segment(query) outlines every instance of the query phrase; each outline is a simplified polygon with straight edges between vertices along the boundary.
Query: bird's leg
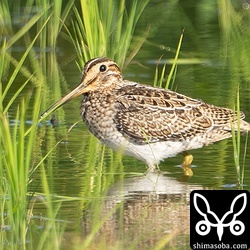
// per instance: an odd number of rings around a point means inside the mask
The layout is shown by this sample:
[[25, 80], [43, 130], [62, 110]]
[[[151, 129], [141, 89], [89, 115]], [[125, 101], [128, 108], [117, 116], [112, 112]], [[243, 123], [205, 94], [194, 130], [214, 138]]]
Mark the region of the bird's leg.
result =
[[145, 173], [146, 176], [148, 173], [154, 173], [158, 172], [159, 169], [158, 166], [152, 165], [148, 165], [148, 168], [146, 172]]
[[193, 172], [191, 168], [191, 164], [193, 160], [193, 156], [187, 152], [185, 151], [181, 154], [183, 154], [184, 158], [183, 162], [181, 166], [182, 166], [183, 170], [185, 176], [192, 176], [193, 174]]

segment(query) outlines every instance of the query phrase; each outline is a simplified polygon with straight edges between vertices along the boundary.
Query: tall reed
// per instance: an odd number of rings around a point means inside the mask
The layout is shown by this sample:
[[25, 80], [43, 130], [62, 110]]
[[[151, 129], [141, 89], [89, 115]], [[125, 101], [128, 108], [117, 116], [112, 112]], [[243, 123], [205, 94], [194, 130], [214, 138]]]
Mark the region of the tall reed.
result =
[[79, 10], [75, 6], [74, 11], [76, 20], [72, 21], [73, 27], [73, 34], [71, 31], [70, 33], [72, 40], [77, 52], [79, 67], [82, 68], [85, 62], [91, 58], [103, 56], [112, 58], [123, 68], [128, 63], [127, 58], [131, 60], [142, 44], [141, 41], [145, 40], [145, 33], [135, 47], [133, 49], [131, 45], [134, 39], [134, 35], [137, 23], [144, 9], [149, 1], [148, 0], [138, 1], [139, 0], [131, 1], [124, 1], [126, 0], [117, 1], [113, 0], [103, 1], [80, 0], [81, 9]]
[[[30, 230], [30, 219], [32, 215], [29, 209], [29, 199], [28, 187], [32, 180], [32, 176], [39, 167], [43, 170], [41, 178], [50, 221], [41, 235], [38, 242], [36, 242], [35, 249], [43, 249], [46, 245], [50, 246], [54, 245], [56, 249], [59, 249], [60, 241], [60, 233], [64, 227], [58, 228], [59, 224], [54, 220], [60, 206], [54, 206], [51, 198], [51, 188], [48, 183], [43, 164], [46, 157], [38, 158], [34, 157], [34, 148], [40, 144], [38, 140], [38, 126], [40, 110], [44, 98], [46, 78], [47, 72], [42, 70], [47, 68], [47, 60], [39, 61], [38, 58], [46, 58], [46, 49], [48, 45], [54, 50], [56, 45], [56, 40], [62, 26], [61, 20], [65, 20], [74, 1], [69, 1], [60, 19], [59, 15], [61, 10], [61, 1], [54, 1], [52, 7], [46, 4], [42, 7], [38, 0], [36, 4], [39, 8], [37, 12], [30, 14], [34, 2], [27, 1], [25, 13], [22, 13], [26, 19], [25, 24], [15, 32], [11, 22], [10, 13], [10, 7], [7, 0], [2, 2], [1, 8], [4, 17], [4, 21], [8, 20], [8, 25], [1, 29], [0, 39], [1, 43], [0, 70], [0, 77], [1, 81], [0, 88], [0, 172], [1, 184], [0, 189], [1, 193], [0, 208], [1, 221], [0, 244], [2, 248], [15, 249], [21, 249], [32, 248], [32, 233]], [[21, 39], [26, 44], [26, 48], [18, 60], [12, 55], [11, 50], [18, 44]], [[25, 79], [13, 94], [13, 88], [18, 80], [21, 76]], [[37, 42], [41, 46], [38, 53], [34, 48]], [[49, 39], [43, 40], [45, 34], [50, 34]], [[33, 34], [34, 27], [36, 27], [37, 33]], [[41, 57], [36, 57], [39, 52]], [[59, 78], [57, 82], [59, 85]], [[10, 38], [4, 38], [10, 36]]]
[[[233, 84], [229, 84], [231, 99], [235, 102], [230, 105], [234, 105], [239, 119], [240, 109], [240, 98], [241, 84], [248, 82], [250, 77], [249, 68], [250, 60], [249, 56], [248, 45], [250, 37], [249, 28], [249, 11], [238, 11], [234, 6], [231, 1], [218, 1], [218, 6], [221, 11], [221, 15], [219, 15], [219, 22], [221, 30], [222, 38], [222, 54], [226, 65], [230, 70], [230, 80]], [[233, 157], [235, 165], [237, 181], [241, 189], [244, 181], [244, 175], [245, 161], [247, 149], [247, 141], [248, 137], [246, 137], [244, 148], [242, 146], [240, 130], [236, 131], [238, 132], [232, 131], [233, 143], [233, 148], [234, 152]], [[238, 126], [239, 128], [239, 121]]]
[[[0, 107], [0, 136], [1, 148], [0, 152], [1, 170], [1, 178], [4, 182], [3, 189], [3, 197], [2, 202], [5, 204], [1, 206], [2, 227], [11, 229], [10, 238], [6, 238], [6, 232], [1, 230], [1, 235], [2, 245], [12, 244], [13, 248], [19, 248], [19, 244], [25, 250], [27, 226], [26, 222], [27, 218], [27, 188], [29, 181], [29, 174], [30, 166], [32, 161], [33, 145], [36, 139], [37, 119], [39, 113], [41, 96], [41, 85], [35, 86], [28, 92], [26, 96], [22, 98], [20, 103], [16, 105], [17, 99], [23, 90], [31, 81], [34, 75], [25, 70], [28, 77], [26, 81], [21, 86], [11, 98], [7, 98], [11, 87], [15, 81], [20, 71], [24, 69], [23, 65], [39, 34], [32, 40], [18, 63], [9, 53], [9, 48], [22, 36], [35, 24], [43, 13], [39, 13], [27, 23], [27, 27], [23, 27], [17, 34], [12, 36], [12, 39], [3, 43], [1, 49], [1, 60], [0, 65], [5, 65], [6, 61], [15, 63], [15, 70], [9, 77], [8, 83], [4, 84], [1, 80], [0, 98], [1, 102]], [[35, 97], [34, 107], [32, 117], [33, 123], [29, 128], [26, 123], [27, 117], [27, 111], [30, 104], [31, 94]], [[1, 69], [1, 79], [3, 79], [5, 71]], [[7, 217], [3, 219], [3, 215], [7, 212]]]

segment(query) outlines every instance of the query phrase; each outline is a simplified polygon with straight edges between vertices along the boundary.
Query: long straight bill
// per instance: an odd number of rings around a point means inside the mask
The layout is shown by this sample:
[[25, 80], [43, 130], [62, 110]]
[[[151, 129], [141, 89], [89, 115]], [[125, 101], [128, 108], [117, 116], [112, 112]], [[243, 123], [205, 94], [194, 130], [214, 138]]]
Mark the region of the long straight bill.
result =
[[79, 96], [80, 95], [85, 92], [84, 89], [84, 85], [82, 84], [80, 84], [73, 90], [68, 94], [60, 99], [56, 102], [43, 113], [41, 114], [41, 118], [43, 118], [60, 107], [64, 104]]

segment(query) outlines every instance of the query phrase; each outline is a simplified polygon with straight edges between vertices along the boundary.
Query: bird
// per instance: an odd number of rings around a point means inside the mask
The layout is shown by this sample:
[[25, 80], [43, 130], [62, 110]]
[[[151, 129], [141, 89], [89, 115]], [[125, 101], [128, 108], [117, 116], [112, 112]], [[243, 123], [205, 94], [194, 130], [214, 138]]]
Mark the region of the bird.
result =
[[167, 89], [161, 88], [126, 80], [123, 77], [120, 69], [116, 62], [108, 58], [102, 57], [98, 57], [90, 60], [85, 63], [82, 73], [82, 79], [80, 84], [68, 94], [57, 101], [41, 115], [42, 118], [76, 97], [82, 95], [82, 101], [80, 107], [80, 114], [83, 120], [92, 134], [109, 147], [114, 150], [133, 157], [144, 162], [148, 167], [148, 171], [156, 171], [159, 163], [165, 159], [181, 153], [185, 156], [182, 165], [184, 176], [193, 176], [191, 165], [194, 157], [187, 151], [194, 149], [201, 148], [210, 144], [232, 137], [233, 131], [239, 130], [246, 133], [250, 130], [250, 124], [244, 120], [245, 116], [243, 112], [238, 113], [231, 109], [208, 104], [199, 99], [195, 99]]

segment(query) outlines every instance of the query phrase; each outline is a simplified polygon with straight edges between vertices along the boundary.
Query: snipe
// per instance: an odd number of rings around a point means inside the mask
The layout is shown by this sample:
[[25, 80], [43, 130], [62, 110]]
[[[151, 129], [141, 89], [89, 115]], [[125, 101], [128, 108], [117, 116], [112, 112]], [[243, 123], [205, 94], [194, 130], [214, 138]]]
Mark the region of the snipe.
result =
[[250, 124], [243, 120], [245, 116], [241, 112], [239, 124], [237, 114], [231, 109], [214, 106], [172, 91], [145, 85], [123, 79], [120, 69], [115, 62], [107, 58], [96, 58], [87, 62], [84, 66], [82, 80], [79, 86], [71, 92], [51, 106], [42, 116], [51, 112], [72, 99], [82, 94], [81, 115], [91, 132], [101, 141], [116, 151], [121, 151], [125, 154], [132, 156], [146, 163], [152, 171], [156, 166], [163, 159], [174, 156], [179, 153], [184, 153], [184, 161], [182, 165], [185, 175], [192, 175], [192, 171], [190, 167], [193, 157], [186, 150], [196, 149], [227, 138], [232, 137], [232, 127], [236, 130], [239, 128], [242, 132], [246, 132], [250, 130]]

